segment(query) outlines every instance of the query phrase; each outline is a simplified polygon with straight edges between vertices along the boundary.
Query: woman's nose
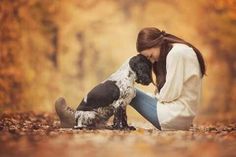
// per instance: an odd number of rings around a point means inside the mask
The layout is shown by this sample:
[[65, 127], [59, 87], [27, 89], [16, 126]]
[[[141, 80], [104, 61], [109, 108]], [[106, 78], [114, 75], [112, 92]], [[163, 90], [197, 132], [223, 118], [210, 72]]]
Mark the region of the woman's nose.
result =
[[153, 63], [155, 62], [155, 59], [152, 57], [150, 57], [147, 59]]
[[154, 63], [156, 61], [153, 59], [152, 58], [151, 63]]

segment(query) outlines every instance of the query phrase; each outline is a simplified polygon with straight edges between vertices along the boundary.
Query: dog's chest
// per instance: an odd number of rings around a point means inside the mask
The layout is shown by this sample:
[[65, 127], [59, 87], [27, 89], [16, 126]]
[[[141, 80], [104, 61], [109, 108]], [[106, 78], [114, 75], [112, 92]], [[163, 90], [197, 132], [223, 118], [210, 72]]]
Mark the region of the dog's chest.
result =
[[123, 101], [125, 103], [130, 103], [130, 101], [134, 98], [136, 94], [134, 86], [135, 80], [136, 75], [132, 72], [130, 67], [128, 63], [127, 63], [123, 65], [117, 72], [112, 74], [108, 79], [109, 80], [115, 81], [116, 86], [119, 88], [120, 92], [120, 96], [118, 101]]
[[122, 80], [116, 82], [118, 83], [116, 83], [120, 90], [120, 98], [118, 99], [122, 99], [128, 103], [134, 98], [136, 94], [135, 92], [134, 83], [129, 79], [131, 78], [125, 78]]
[[119, 99], [113, 102], [111, 105], [112, 106], [116, 108], [120, 106], [124, 106], [124, 107], [129, 104], [134, 97], [135, 97], [136, 93], [134, 86], [134, 78], [130, 75], [126, 73], [127, 74], [121, 75], [119, 76], [121, 77], [116, 77], [115, 80], [113, 77], [113, 81], [114, 80], [116, 81], [115, 85], [119, 88], [120, 94]]

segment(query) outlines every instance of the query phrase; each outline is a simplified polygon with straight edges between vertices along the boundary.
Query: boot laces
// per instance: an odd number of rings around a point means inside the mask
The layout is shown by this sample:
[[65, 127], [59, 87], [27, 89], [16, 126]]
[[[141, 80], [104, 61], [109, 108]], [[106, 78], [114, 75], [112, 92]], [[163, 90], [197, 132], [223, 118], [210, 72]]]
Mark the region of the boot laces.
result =
[[66, 110], [73, 114], [74, 114], [75, 110], [74, 112], [74, 109], [73, 109], [68, 106], [67, 106]]

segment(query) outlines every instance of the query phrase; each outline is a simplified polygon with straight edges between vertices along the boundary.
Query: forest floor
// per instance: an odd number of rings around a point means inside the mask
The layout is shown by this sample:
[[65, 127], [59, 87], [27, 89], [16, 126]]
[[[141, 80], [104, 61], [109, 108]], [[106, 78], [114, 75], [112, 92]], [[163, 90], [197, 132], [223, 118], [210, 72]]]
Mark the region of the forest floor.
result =
[[20, 113], [5, 113], [0, 116], [0, 157], [37, 157], [48, 156], [53, 157], [66, 156], [73, 157], [88, 156], [104, 157], [108, 156], [121, 157], [131, 156], [140, 157], [158, 157], [156, 156], [167, 157], [203, 156], [206, 157], [236, 157], [236, 122], [232, 120], [223, 120], [201, 119], [188, 131], [160, 131], [146, 124], [148, 122], [135, 122], [131, 123], [138, 129], [134, 131], [90, 130], [61, 129], [57, 118], [55, 114], [27, 112]]

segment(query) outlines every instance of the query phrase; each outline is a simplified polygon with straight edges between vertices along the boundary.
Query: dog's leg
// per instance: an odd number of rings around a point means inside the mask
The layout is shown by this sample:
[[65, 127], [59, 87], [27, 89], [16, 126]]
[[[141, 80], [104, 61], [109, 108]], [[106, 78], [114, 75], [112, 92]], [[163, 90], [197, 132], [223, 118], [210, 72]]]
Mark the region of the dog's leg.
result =
[[122, 117], [121, 119], [122, 113], [121, 106], [118, 106], [115, 110], [114, 114], [113, 125], [112, 127], [115, 129], [122, 129], [123, 128]]
[[126, 130], [137, 130], [132, 126], [128, 126], [127, 121], [127, 117], [125, 108], [121, 106], [118, 106], [115, 111], [114, 115], [113, 124], [113, 129]]
[[126, 107], [125, 107], [121, 109], [122, 111], [121, 110], [122, 114], [122, 124], [126, 129], [131, 130], [135, 130], [137, 129], [133, 126], [129, 126], [127, 123], [127, 120]]

